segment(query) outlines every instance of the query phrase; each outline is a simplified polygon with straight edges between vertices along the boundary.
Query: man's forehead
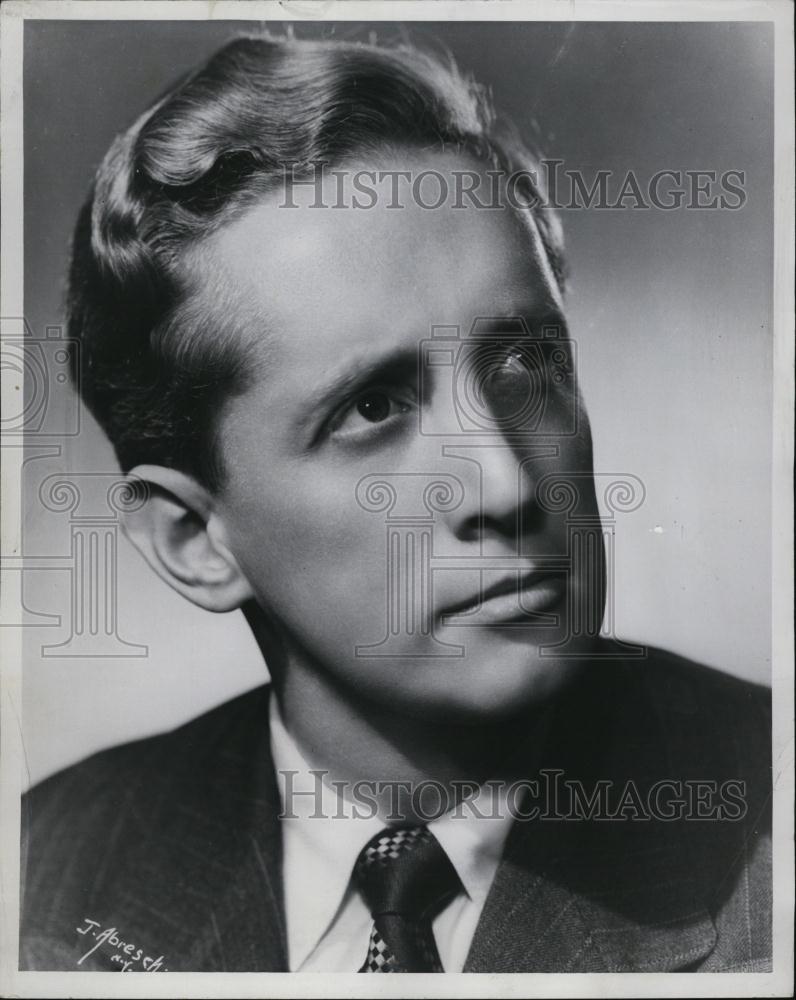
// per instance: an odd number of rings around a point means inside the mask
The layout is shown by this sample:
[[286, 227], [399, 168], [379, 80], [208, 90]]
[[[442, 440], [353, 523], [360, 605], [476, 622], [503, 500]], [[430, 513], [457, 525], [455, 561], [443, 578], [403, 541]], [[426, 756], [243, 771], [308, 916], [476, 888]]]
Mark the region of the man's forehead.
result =
[[[488, 211], [475, 207], [429, 210], [413, 203], [396, 210], [379, 203], [369, 209], [313, 207], [312, 199], [288, 208], [283, 194], [273, 192], [208, 238], [194, 257], [201, 288], [210, 308], [216, 309], [213, 286], [223, 286], [225, 306], [246, 315], [242, 323], [294, 335], [307, 325], [321, 327], [326, 334], [335, 329], [338, 338], [347, 339], [346, 325], [369, 326], [378, 331], [407, 325], [421, 339], [434, 324], [457, 324], [467, 328], [478, 315], [514, 315], [520, 310], [546, 314], [560, 309], [560, 298], [533, 220], [517, 217], [513, 211]], [[203, 273], [213, 277], [209, 285], [201, 280]]]

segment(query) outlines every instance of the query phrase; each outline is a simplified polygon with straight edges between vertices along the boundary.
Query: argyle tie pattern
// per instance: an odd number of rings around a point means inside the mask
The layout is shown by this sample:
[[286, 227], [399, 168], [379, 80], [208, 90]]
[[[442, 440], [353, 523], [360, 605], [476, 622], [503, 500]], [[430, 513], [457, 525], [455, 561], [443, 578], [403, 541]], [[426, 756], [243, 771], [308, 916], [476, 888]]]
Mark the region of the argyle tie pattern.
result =
[[423, 826], [386, 829], [371, 839], [361, 852], [354, 868], [354, 880], [374, 919], [366, 960], [359, 972], [443, 972], [431, 925], [433, 919], [460, 889], [461, 883], [453, 866], [436, 838]]

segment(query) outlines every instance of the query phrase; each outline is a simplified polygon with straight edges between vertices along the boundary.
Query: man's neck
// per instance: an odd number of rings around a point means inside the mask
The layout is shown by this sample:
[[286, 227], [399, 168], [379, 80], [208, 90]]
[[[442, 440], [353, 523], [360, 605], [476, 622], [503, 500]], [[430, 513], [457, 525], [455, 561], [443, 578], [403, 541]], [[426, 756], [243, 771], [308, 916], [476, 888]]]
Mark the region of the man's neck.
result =
[[285, 726], [310, 766], [324, 770], [346, 798], [351, 798], [357, 783], [367, 783], [368, 793], [378, 801], [380, 814], [409, 821], [429, 821], [472, 794], [487, 781], [511, 781], [534, 766], [534, 753], [538, 751], [546, 716], [540, 713], [535, 720], [525, 717], [488, 724], [458, 724], [394, 713], [345, 691], [344, 695], [322, 675], [309, 671], [305, 674], [297, 668], [278, 686], [277, 697]]
[[513, 717], [485, 722], [451, 722], [439, 718], [395, 712], [361, 696], [295, 652], [273, 642], [273, 632], [247, 615], [269, 666], [283, 724], [310, 767], [325, 772], [324, 779], [349, 799], [363, 782], [368, 783], [368, 794], [379, 801], [379, 813], [396, 821], [396, 811], [406, 821], [431, 820], [490, 781], [510, 781], [528, 774], [534, 767], [549, 724], [551, 710], [526, 710]]

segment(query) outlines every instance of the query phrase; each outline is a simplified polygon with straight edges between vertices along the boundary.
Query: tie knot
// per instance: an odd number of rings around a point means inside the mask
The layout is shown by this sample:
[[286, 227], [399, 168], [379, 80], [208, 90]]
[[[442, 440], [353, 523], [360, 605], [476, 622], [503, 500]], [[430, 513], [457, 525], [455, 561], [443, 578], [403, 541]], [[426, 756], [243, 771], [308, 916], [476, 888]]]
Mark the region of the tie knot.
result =
[[374, 917], [385, 914], [399, 914], [408, 920], [431, 920], [447, 901], [457, 893], [461, 883], [452, 864], [434, 835], [424, 826], [386, 829], [372, 838], [361, 851], [354, 868], [354, 878]]

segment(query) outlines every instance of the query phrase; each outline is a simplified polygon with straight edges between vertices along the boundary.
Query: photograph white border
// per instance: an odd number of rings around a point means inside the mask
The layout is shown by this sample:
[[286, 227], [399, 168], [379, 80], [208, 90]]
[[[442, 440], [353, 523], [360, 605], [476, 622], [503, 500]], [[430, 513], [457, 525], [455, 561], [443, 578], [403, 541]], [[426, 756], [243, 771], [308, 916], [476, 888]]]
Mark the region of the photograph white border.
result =
[[[363, 0], [225, 0], [212, 2], [144, 0], [11, 0], [0, 7], [1, 82], [0, 155], [2, 194], [2, 231], [0, 239], [0, 316], [23, 316], [23, 139], [22, 32], [25, 19], [141, 20], [231, 20], [536, 21], [769, 21], [775, 30], [775, 179], [773, 480], [772, 539], [773, 572], [772, 647], [774, 802], [774, 969], [773, 973], [583, 974], [455, 974], [400, 977], [322, 976], [296, 973], [174, 973], [142, 983], [140, 974], [18, 972], [17, 963], [19, 904], [19, 796], [25, 751], [21, 738], [21, 629], [2, 629], [0, 780], [2, 799], [0, 843], [0, 995], [27, 997], [370, 997], [501, 997], [686, 997], [791, 996], [793, 991], [794, 864], [793, 859], [794, 761], [793, 694], [793, 499], [792, 495], [794, 387], [794, 173], [793, 8], [789, 0], [700, 0], [693, 2], [630, 0], [502, 0], [496, 3], [479, 0], [397, 0], [388, 3]], [[2, 446], [2, 554], [11, 556], [20, 551], [22, 449]], [[19, 412], [18, 390], [12, 372], [2, 371], [3, 414]], [[2, 592], [2, 612], [10, 617], [21, 612], [11, 604], [19, 596]]]

